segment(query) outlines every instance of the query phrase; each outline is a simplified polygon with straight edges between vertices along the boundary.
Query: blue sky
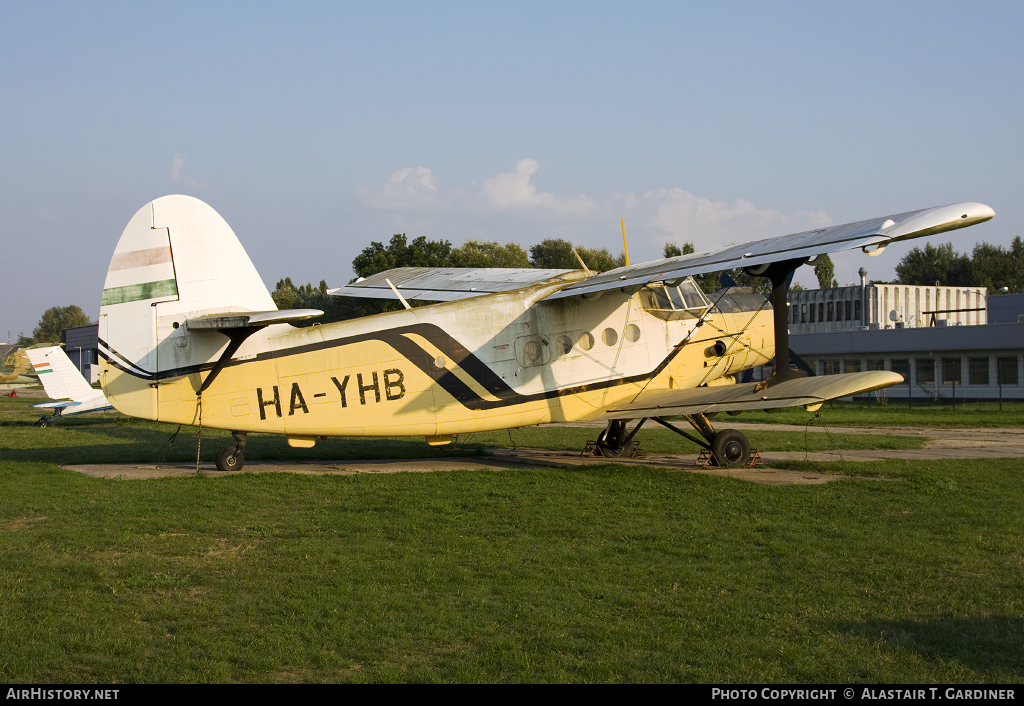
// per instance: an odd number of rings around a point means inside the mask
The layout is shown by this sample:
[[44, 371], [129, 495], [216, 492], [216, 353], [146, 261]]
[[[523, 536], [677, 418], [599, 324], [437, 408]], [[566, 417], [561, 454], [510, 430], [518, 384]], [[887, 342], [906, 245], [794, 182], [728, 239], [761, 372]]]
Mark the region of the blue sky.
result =
[[[368, 244], [397, 232], [463, 242], [470, 238], [534, 244], [550, 236], [620, 250], [619, 217], [625, 217], [633, 261], [658, 258], [665, 242], [694, 242], [699, 249], [959, 201], [982, 200], [998, 212], [991, 223], [936, 239], [967, 252], [977, 240], [1005, 244], [1022, 232], [1022, 34], [1024, 5], [1017, 3], [572, 3], [40, 3], [0, 2], [0, 226], [6, 253], [0, 278], [0, 329], [29, 333], [46, 307], [76, 303], [95, 317], [110, 253], [127, 221], [147, 201], [168, 193], [186, 193], [207, 201], [232, 225], [269, 288], [281, 277], [339, 285], [351, 278], [351, 259]], [[872, 278], [892, 278], [892, 267], [914, 244], [903, 244], [874, 259], [853, 252], [835, 257], [839, 282], [851, 282], [862, 265]], [[797, 279], [814, 283], [809, 267]]]

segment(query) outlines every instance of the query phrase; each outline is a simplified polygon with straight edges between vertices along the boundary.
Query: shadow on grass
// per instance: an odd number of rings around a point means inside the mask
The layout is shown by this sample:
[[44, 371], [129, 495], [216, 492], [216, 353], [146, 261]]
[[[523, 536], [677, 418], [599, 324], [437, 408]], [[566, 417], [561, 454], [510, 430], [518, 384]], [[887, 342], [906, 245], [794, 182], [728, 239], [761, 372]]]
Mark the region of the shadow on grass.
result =
[[[38, 428], [29, 422], [9, 422], [2, 425], [11, 432], [0, 449], [0, 461], [52, 463], [62, 465], [93, 463], [152, 463], [164, 461], [194, 461], [197, 447], [197, 428], [183, 426], [173, 443], [169, 443], [177, 426], [122, 419], [108, 419], [66, 420], [45, 428]], [[283, 461], [304, 461], [427, 458], [482, 455], [486, 446], [481, 444], [461, 445], [457, 448], [427, 446], [420, 437], [383, 439], [377, 438], [332, 438], [320, 441], [311, 449], [290, 448], [283, 436], [274, 434], [249, 434], [245, 453], [250, 460]], [[205, 428], [202, 433], [202, 460], [211, 463], [220, 449], [234, 443], [229, 432]]]
[[1024, 675], [1024, 618], [1007, 616], [992, 616], [968, 618], [946, 618], [927, 621], [901, 620], [880, 620], [852, 623], [839, 623], [839, 629], [864, 638], [881, 649], [901, 649], [914, 652], [926, 658], [942, 662], [955, 661], [980, 673], [996, 672], [1015, 677]]

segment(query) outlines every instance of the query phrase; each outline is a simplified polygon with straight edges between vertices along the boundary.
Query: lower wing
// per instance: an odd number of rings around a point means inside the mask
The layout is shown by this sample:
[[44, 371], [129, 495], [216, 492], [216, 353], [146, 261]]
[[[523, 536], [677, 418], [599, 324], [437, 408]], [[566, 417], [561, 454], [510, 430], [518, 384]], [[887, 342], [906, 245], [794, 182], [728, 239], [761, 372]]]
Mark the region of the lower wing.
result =
[[599, 419], [626, 419], [707, 413], [773, 409], [802, 406], [812, 407], [829, 400], [867, 392], [903, 382], [902, 375], [888, 371], [868, 371], [864, 372], [792, 379], [762, 390], [757, 389], [759, 383], [714, 386], [677, 390], [664, 390], [642, 393], [632, 402], [607, 409]]

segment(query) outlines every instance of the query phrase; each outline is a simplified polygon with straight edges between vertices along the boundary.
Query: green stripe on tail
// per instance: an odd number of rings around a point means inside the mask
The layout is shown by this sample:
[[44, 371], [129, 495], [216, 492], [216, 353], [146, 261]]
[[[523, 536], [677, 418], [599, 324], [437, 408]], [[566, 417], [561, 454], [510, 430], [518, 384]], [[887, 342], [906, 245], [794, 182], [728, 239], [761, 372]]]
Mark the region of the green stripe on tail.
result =
[[176, 279], [164, 280], [104, 289], [101, 304], [104, 306], [169, 296], [177, 296]]

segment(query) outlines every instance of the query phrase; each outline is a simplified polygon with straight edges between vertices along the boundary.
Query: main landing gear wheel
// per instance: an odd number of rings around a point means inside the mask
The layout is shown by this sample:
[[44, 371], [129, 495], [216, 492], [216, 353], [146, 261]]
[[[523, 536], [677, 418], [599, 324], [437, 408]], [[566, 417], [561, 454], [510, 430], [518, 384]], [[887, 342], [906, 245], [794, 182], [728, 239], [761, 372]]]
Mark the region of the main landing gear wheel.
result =
[[596, 445], [602, 456], [611, 458], [620, 457], [627, 457], [631, 455], [633, 448], [631, 436], [627, 436], [626, 429], [626, 420], [612, 420], [606, 428], [599, 434]]
[[244, 465], [244, 453], [234, 446], [230, 446], [222, 449], [218, 454], [216, 460], [216, 466], [219, 471], [236, 471], [241, 470]]
[[719, 466], [748, 465], [751, 457], [749, 440], [739, 430], [727, 429], [716, 433], [711, 442], [711, 450]]

